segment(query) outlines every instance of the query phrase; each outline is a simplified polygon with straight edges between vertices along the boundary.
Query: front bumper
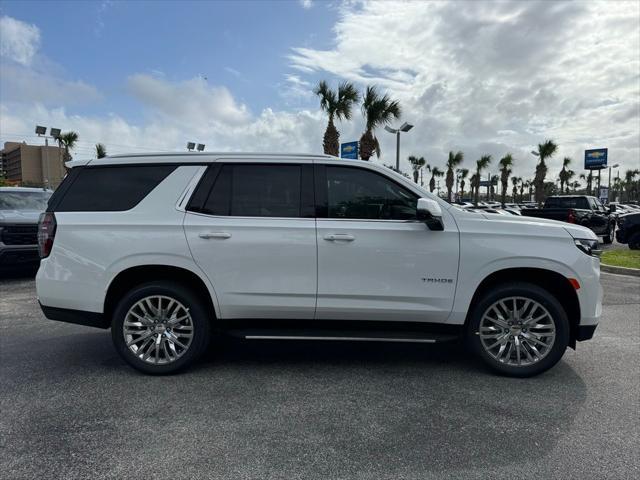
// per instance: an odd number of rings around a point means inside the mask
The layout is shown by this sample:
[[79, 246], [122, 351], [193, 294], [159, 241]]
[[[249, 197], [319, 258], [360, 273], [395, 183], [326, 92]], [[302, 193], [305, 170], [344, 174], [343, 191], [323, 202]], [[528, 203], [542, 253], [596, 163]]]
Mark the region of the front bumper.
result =
[[40, 259], [37, 246], [12, 246], [0, 245], [0, 267], [11, 267], [28, 265], [29, 266], [38, 264]]
[[576, 334], [576, 341], [582, 341], [589, 340], [593, 338], [597, 325], [579, 325]]
[[625, 233], [625, 231], [620, 229], [616, 231], [616, 238], [617, 242], [625, 244], [627, 243], [627, 239]]

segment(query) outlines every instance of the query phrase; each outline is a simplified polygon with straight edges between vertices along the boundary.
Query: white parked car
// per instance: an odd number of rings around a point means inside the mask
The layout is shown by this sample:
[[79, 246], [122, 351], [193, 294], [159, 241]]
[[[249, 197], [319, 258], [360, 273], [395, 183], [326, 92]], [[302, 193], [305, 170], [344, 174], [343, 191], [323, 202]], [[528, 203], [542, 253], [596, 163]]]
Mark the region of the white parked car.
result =
[[110, 329], [117, 351], [131, 366], [148, 373], [169, 373], [191, 364], [207, 347], [212, 333], [225, 333], [252, 339], [392, 341], [430, 343], [463, 340], [491, 367], [504, 374], [523, 377], [540, 373], [559, 361], [567, 347], [592, 337], [602, 310], [597, 237], [587, 228], [543, 219], [468, 212], [452, 206], [389, 169], [367, 162], [312, 155], [190, 153], [118, 156], [84, 162], [71, 162], [72, 170], [51, 199], [40, 223], [39, 238], [42, 259], [37, 276], [37, 295], [45, 315], [51, 319]]

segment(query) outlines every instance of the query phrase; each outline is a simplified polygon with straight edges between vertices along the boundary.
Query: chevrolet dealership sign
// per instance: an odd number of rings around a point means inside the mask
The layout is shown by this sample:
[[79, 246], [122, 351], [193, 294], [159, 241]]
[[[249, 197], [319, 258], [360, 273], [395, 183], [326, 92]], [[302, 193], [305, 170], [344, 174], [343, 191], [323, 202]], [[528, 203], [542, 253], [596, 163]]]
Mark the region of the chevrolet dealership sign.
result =
[[585, 150], [585, 168], [590, 170], [594, 169], [598, 170], [607, 167], [608, 152], [608, 148], [603, 148], [599, 149], [595, 149]]

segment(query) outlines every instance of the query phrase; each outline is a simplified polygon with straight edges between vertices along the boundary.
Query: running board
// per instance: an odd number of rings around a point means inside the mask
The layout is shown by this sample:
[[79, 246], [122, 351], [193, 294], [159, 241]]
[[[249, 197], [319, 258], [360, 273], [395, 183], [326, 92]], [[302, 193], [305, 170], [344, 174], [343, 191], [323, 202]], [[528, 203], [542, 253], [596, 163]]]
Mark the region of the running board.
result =
[[302, 340], [325, 341], [343, 341], [366, 342], [388, 342], [421, 343], [436, 343], [437, 339], [403, 338], [377, 337], [348, 337], [326, 336], [295, 336], [291, 335], [287, 336], [277, 335], [245, 335], [244, 338], [248, 340]]
[[283, 340], [306, 341], [341, 341], [366, 342], [423, 343], [431, 344], [456, 341], [460, 337], [454, 334], [413, 331], [376, 331], [310, 330], [302, 330], [286, 331], [269, 329], [251, 330], [232, 330], [225, 332], [232, 336], [249, 340]]

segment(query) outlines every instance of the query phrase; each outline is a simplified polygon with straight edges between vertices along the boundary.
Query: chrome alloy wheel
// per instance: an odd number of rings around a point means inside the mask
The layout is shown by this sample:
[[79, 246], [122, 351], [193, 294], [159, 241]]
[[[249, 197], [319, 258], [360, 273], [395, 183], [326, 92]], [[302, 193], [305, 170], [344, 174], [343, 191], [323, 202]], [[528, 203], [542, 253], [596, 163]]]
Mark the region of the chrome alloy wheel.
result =
[[185, 354], [189, 348], [193, 339], [193, 321], [188, 309], [176, 299], [161, 295], [146, 296], [137, 302], [128, 310], [123, 325], [123, 332], [126, 345], [134, 355], [145, 362], [156, 365], [172, 363]]
[[497, 301], [488, 308], [484, 313], [481, 320], [478, 334], [484, 349], [492, 358], [504, 364], [519, 367], [525, 367], [541, 361], [551, 350], [554, 344], [556, 333], [556, 326], [553, 318], [547, 310], [539, 303], [529, 298], [523, 297], [508, 297]]

